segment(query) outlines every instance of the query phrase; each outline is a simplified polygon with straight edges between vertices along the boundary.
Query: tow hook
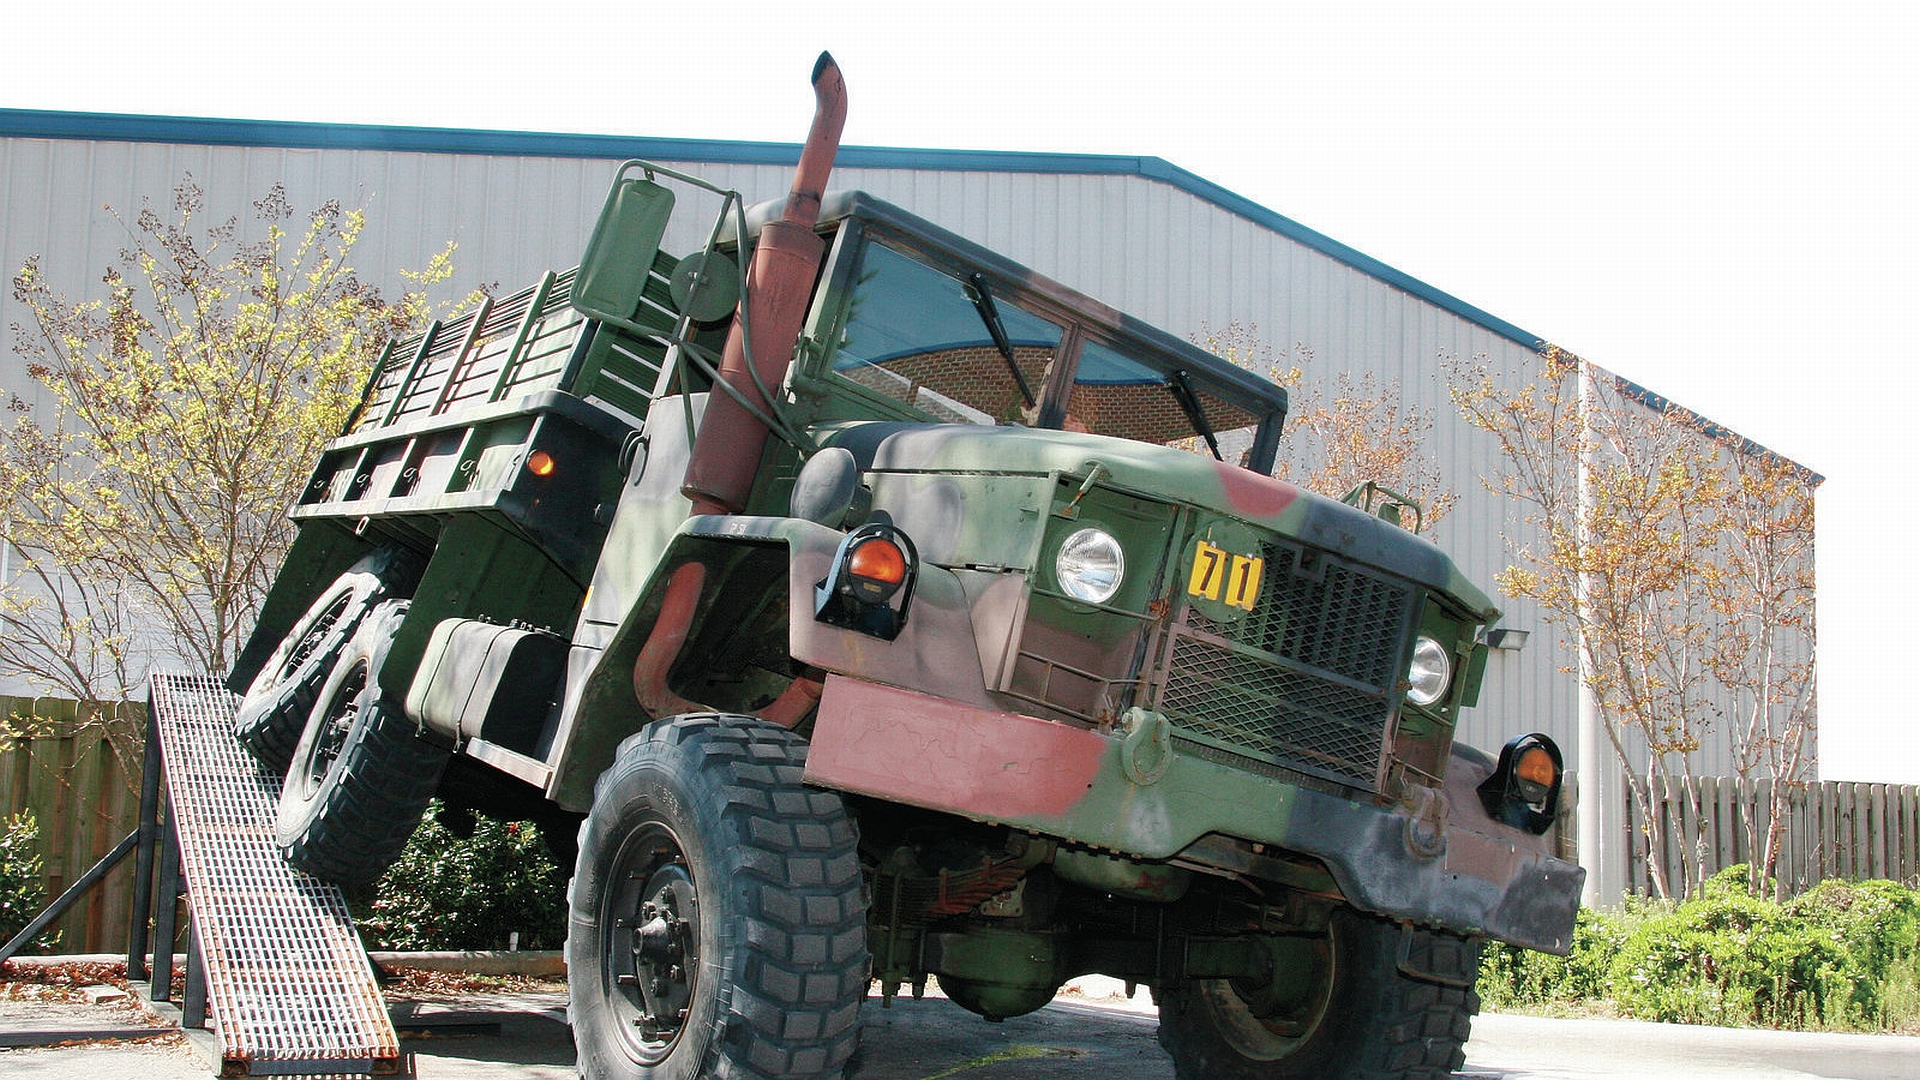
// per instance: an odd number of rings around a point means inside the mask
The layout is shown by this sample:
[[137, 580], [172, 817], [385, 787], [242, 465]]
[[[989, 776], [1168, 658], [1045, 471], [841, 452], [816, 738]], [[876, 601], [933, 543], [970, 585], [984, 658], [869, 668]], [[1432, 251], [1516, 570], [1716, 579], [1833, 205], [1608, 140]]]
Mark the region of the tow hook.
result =
[[1406, 822], [1406, 840], [1409, 850], [1418, 857], [1430, 859], [1439, 857], [1446, 852], [1446, 834], [1447, 802], [1436, 789], [1417, 784], [1408, 784], [1401, 800], [1409, 813]]

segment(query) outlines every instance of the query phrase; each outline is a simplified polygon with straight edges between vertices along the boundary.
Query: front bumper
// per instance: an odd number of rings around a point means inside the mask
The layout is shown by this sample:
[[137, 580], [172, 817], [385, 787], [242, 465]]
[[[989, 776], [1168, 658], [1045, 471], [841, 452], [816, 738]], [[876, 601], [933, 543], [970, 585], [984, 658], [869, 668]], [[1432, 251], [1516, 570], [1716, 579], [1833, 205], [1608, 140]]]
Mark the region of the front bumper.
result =
[[1540, 839], [1488, 820], [1476, 800], [1454, 800], [1447, 818], [1326, 794], [1201, 759], [1177, 755], [1147, 770], [1117, 736], [835, 675], [827, 678], [805, 771], [809, 783], [1010, 827], [1147, 860], [1193, 857], [1215, 836], [1313, 857], [1325, 864], [1350, 904], [1359, 909], [1415, 923], [1556, 953], [1568, 950], [1584, 870], [1542, 852]]

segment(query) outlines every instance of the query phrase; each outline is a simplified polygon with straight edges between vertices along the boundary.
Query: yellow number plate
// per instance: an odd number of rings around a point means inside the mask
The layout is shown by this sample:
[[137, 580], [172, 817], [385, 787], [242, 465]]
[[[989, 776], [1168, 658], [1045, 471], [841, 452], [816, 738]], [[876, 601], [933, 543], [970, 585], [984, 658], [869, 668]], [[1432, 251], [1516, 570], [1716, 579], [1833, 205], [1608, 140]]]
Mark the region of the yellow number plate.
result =
[[1254, 609], [1259, 593], [1264, 565], [1263, 557], [1235, 554], [1215, 546], [1203, 539], [1196, 542], [1187, 590], [1190, 595], [1250, 612]]

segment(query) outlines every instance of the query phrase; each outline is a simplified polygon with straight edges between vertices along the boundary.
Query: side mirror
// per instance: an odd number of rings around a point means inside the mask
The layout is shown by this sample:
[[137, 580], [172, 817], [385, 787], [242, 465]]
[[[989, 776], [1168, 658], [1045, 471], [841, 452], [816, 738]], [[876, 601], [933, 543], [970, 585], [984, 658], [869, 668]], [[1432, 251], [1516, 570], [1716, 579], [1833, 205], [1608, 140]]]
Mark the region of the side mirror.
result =
[[623, 165], [610, 190], [577, 272], [571, 299], [572, 307], [589, 317], [621, 324], [631, 324], [637, 312], [674, 205], [673, 192], [650, 179], [624, 175], [636, 162]]

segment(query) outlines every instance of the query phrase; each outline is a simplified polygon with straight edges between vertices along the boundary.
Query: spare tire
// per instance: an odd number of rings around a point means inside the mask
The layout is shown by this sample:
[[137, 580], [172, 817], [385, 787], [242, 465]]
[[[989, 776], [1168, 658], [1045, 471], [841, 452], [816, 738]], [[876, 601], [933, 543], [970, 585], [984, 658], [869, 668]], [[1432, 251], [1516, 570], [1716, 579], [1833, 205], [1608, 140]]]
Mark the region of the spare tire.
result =
[[236, 740], [276, 775], [284, 775], [324, 680], [367, 612], [386, 599], [409, 592], [417, 573], [417, 558], [400, 547], [384, 547], [366, 555], [327, 587], [288, 631], [249, 686], [237, 710], [233, 727]]

